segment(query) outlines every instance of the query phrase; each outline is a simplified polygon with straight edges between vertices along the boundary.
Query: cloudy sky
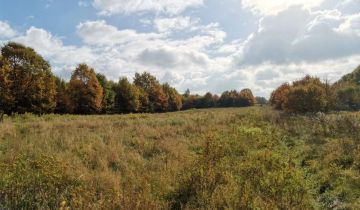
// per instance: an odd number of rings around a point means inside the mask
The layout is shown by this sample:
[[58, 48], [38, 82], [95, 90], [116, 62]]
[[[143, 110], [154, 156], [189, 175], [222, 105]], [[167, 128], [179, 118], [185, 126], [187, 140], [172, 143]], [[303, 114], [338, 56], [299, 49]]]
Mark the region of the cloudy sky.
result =
[[112, 80], [116, 80], [121, 76], [132, 78], [135, 72], [147, 71], [155, 75], [163, 82], [168, 82], [182, 92], [188, 88], [194, 93], [204, 93], [208, 91], [219, 93], [225, 90], [251, 88], [256, 95], [267, 97], [275, 87], [284, 82], [297, 79], [307, 74], [316, 75], [323, 79], [334, 81], [360, 64], [360, 0], [33, 0], [29, 1], [19, 0], [0, 0], [0, 43], [5, 43], [9, 40], [23, 43], [34, 48], [52, 64], [54, 73], [66, 79], [70, 76], [71, 72], [78, 63], [86, 62]]

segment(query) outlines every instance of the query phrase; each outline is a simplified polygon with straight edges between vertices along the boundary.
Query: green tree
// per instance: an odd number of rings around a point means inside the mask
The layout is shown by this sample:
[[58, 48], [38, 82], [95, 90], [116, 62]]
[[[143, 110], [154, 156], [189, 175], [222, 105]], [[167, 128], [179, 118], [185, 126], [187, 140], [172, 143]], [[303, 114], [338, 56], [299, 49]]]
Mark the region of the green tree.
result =
[[69, 85], [69, 93], [72, 101], [71, 101], [73, 109], [73, 113], [80, 114], [93, 114], [101, 112], [102, 105], [103, 93], [103, 89], [97, 78], [94, 70], [85, 64], [80, 64], [75, 70], [72, 75]]
[[3, 107], [1, 108], [9, 114], [16, 112], [19, 113], [31, 112], [39, 114], [52, 112], [56, 105], [56, 89], [55, 78], [52, 73], [48, 62], [46, 61], [31, 48], [25, 46], [17, 43], [10, 42], [1, 48], [1, 79], [2, 93], [3, 97], [0, 103]]
[[239, 96], [238, 92], [235, 90], [231, 90], [233, 91], [227, 91], [223, 92], [219, 100], [219, 106], [222, 107], [235, 107], [236, 105], [237, 100]]
[[208, 108], [215, 107], [217, 104], [218, 97], [217, 95], [213, 95], [213, 94], [209, 92], [207, 93], [202, 97], [201, 98], [199, 104], [200, 102], [200, 108]]
[[160, 85], [159, 81], [156, 78], [156, 77], [147, 72], [141, 73], [143, 74], [136, 73], [134, 79], [134, 84], [139, 87], [140, 87], [146, 91], [147, 92], [151, 92], [154, 86]]
[[332, 86], [333, 91], [335, 94], [335, 103], [336, 109], [343, 110], [352, 110], [350, 111], [359, 110], [360, 108], [360, 66], [359, 66], [352, 72], [344, 76]]
[[183, 95], [185, 97], [189, 97], [191, 94], [190, 90], [188, 88]]
[[336, 108], [340, 110], [349, 110], [353, 111], [360, 110], [360, 87], [352, 86], [354, 85], [350, 85], [341, 88], [337, 90], [336, 95]]
[[103, 91], [102, 108], [101, 112], [104, 113], [111, 113], [113, 110], [115, 106], [115, 92], [113, 89], [111, 82], [107, 80], [106, 76], [102, 74], [98, 73], [96, 76], [98, 80], [102, 87]]
[[264, 97], [255, 97], [256, 103], [259, 105], [266, 105], [268, 102], [266, 98]]

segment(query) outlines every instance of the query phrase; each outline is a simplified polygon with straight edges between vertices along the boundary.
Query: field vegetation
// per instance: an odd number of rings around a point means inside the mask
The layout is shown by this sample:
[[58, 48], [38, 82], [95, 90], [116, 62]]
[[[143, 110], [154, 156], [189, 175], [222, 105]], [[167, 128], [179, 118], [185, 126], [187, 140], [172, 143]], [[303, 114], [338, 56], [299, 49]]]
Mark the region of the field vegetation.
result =
[[293, 116], [272, 110], [268, 107], [247, 108], [208, 109], [159, 114], [99, 115], [86, 116], [60, 115], [50, 115], [36, 116], [29, 114], [6, 117], [0, 127], [0, 209], [360, 209], [360, 113], [345, 113]]

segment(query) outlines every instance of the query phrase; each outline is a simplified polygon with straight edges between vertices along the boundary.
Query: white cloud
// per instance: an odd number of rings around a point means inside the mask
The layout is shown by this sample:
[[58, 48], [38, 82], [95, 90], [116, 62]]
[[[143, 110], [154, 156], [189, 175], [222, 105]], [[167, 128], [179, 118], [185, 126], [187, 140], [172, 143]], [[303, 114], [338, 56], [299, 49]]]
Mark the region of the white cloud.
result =
[[161, 35], [153, 33], [141, 34], [133, 30], [125, 29], [127, 30], [119, 30], [115, 27], [111, 25], [108, 25], [105, 21], [101, 20], [102, 21], [88, 21], [81, 23], [77, 26], [77, 33], [83, 40], [86, 44], [103, 45], [107, 45], [124, 44], [135, 40], [152, 39], [161, 37]]
[[242, 0], [242, 4], [243, 8], [251, 10], [253, 13], [265, 15], [271, 15], [276, 14], [279, 12], [286, 10], [290, 7], [296, 5], [300, 5], [304, 7], [305, 8], [313, 8], [321, 5], [325, 0]]
[[347, 16], [336, 10], [312, 12], [303, 8], [296, 6], [273, 16], [267, 16], [261, 19], [258, 31], [252, 34], [248, 39], [245, 44], [243, 53], [238, 61], [240, 65], [247, 64], [254, 65], [268, 62], [277, 64], [288, 63], [314, 62], [329, 59], [333, 59], [360, 54], [360, 37], [358, 33], [358, 16]]
[[360, 12], [359, 14], [353, 15], [346, 19], [338, 28], [339, 32], [350, 33], [356, 33], [360, 38]]
[[198, 19], [192, 19], [192, 18], [188, 16], [184, 17], [182, 16], [178, 16], [180, 17], [168, 18], [158, 18], [154, 19], [154, 24], [156, 29], [161, 33], [168, 33], [181, 30], [187, 29], [193, 27], [195, 27], [191, 30], [195, 30], [196, 29], [195, 25], [196, 25], [201, 21]]
[[11, 28], [9, 24], [6, 22], [4, 22], [0, 21], [0, 38], [9, 38], [13, 37], [17, 34], [15, 30]]
[[163, 13], [171, 15], [175, 15], [182, 12], [189, 7], [194, 7], [203, 5], [203, 0], [144, 0], [93, 0], [93, 6], [101, 12], [99, 13], [103, 15], [124, 14], [129, 14], [139, 12], [149, 12], [147, 11], [158, 13]]

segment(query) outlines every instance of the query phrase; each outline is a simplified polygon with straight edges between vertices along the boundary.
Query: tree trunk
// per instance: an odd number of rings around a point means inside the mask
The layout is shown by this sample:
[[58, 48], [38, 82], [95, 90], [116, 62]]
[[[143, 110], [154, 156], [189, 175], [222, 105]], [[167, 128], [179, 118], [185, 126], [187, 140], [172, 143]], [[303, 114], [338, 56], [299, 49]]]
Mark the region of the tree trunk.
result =
[[4, 118], [3, 120], [4, 116], [4, 112], [2, 111], [0, 111], [0, 123], [3, 122]]

